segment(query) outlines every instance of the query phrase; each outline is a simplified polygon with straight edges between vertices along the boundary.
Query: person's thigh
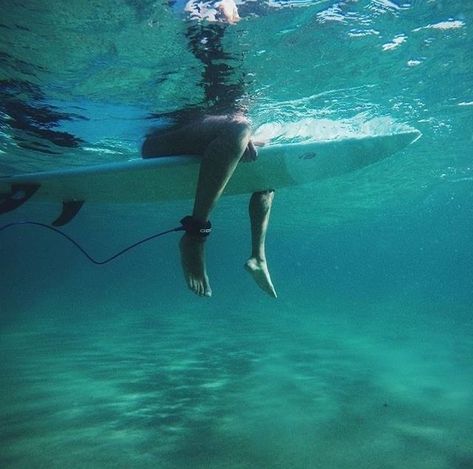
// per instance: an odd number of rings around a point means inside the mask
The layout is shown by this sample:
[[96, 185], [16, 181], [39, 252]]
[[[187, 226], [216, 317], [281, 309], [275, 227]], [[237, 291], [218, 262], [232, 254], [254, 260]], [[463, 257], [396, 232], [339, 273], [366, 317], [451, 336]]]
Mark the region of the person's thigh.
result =
[[164, 130], [159, 131], [152, 135], [148, 136], [143, 146], [142, 157], [155, 157], [169, 155], [183, 155], [188, 154], [203, 155], [209, 144], [221, 135], [228, 135], [230, 139], [233, 134], [231, 131], [234, 127], [243, 124], [242, 118], [233, 116], [206, 116], [187, 123]]

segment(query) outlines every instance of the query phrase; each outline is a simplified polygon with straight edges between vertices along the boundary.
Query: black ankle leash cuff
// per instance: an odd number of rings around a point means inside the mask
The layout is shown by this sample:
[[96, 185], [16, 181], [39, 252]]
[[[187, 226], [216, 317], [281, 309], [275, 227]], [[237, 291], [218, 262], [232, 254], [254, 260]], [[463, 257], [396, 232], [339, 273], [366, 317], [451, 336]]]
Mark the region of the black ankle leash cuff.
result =
[[196, 220], [191, 216], [187, 216], [180, 220], [180, 222], [182, 225], [185, 232], [193, 236], [203, 237], [207, 237], [212, 231], [212, 227], [210, 221], [203, 223]]

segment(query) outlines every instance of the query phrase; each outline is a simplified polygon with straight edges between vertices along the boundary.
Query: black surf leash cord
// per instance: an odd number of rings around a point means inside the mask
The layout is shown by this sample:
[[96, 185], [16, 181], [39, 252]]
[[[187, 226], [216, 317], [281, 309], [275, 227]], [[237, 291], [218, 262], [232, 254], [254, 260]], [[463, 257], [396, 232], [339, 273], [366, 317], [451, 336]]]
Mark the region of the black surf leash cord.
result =
[[98, 265], [103, 265], [110, 262], [134, 248], [151, 240], [170, 233], [180, 231], [187, 231], [185, 226], [178, 227], [158, 233], [143, 239], [127, 247], [110, 257], [102, 261], [99, 261], [95, 259], [85, 251], [78, 242], [62, 231], [49, 225], [38, 222], [30, 221], [22, 221], [20, 222], [14, 222], [0, 227], [0, 232], [12, 227], [20, 225], [30, 225], [42, 227], [52, 231], [62, 236], [72, 243], [91, 263]]

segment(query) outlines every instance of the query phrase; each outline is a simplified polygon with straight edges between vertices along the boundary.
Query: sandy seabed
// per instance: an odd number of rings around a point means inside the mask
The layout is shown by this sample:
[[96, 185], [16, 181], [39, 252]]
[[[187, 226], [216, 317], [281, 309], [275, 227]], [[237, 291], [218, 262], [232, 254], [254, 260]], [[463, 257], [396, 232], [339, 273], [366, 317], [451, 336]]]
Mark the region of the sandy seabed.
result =
[[277, 312], [234, 312], [223, 315], [181, 310], [172, 314], [141, 311], [130, 319], [115, 313], [115, 319], [63, 321], [39, 321], [7, 326], [1, 334], [0, 466], [8, 468], [63, 467], [244, 468], [387, 468], [462, 469], [473, 467], [473, 378], [471, 370], [472, 339], [468, 329], [432, 319], [426, 328], [422, 312], [398, 314], [396, 328], [383, 315], [367, 314], [319, 305], [309, 314], [306, 308], [286, 314], [280, 306]]

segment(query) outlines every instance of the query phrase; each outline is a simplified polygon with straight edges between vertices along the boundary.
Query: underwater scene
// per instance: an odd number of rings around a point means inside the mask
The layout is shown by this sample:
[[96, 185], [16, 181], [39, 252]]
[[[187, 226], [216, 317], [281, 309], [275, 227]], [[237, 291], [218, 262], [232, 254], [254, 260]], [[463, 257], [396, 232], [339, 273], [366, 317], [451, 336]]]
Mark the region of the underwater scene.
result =
[[[0, 0], [0, 468], [470, 469], [473, 465], [473, 2], [467, 0]], [[234, 174], [226, 167], [229, 189], [209, 202], [212, 233], [200, 239], [179, 222], [197, 209], [216, 180], [217, 167], [232, 154], [239, 161]], [[274, 194], [274, 199], [262, 221], [258, 250], [266, 244], [265, 256], [255, 256], [255, 214], [252, 194]], [[153, 142], [151, 156], [180, 156], [145, 159], [147, 142]], [[176, 151], [157, 151], [158, 146], [171, 141]], [[198, 160], [186, 158], [196, 143]]]

